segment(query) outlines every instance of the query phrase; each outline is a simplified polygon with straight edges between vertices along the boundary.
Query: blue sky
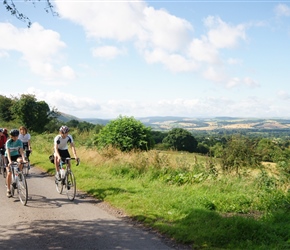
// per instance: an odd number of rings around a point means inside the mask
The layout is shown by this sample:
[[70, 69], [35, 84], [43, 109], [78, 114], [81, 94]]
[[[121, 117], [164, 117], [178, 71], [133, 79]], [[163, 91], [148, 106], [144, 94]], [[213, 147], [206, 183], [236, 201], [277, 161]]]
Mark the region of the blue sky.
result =
[[139, 1], [64, 0], [52, 2], [60, 17], [45, 12], [45, 2], [15, 2], [19, 10], [27, 15], [33, 23], [31, 29], [0, 7], [0, 40], [1, 94], [9, 97], [24, 94], [35, 94], [38, 100], [43, 100], [60, 111], [82, 118], [115, 118], [120, 115], [137, 117], [158, 116], [212, 117], [219, 116], [252, 117], [290, 117], [289, 109], [290, 99], [290, 1]]

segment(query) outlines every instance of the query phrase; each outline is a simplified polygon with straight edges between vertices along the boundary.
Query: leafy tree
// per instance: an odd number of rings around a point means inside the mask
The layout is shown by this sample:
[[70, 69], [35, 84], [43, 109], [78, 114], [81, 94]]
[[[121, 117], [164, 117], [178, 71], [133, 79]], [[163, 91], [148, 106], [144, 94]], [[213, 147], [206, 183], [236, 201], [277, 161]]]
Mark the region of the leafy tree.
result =
[[190, 132], [184, 129], [180, 128], [174, 128], [168, 132], [168, 135], [163, 139], [163, 143], [168, 144], [174, 149], [180, 151], [182, 151], [195, 152], [197, 147], [198, 142]]
[[3, 122], [8, 122], [13, 120], [13, 115], [11, 110], [12, 104], [13, 106], [13, 101], [12, 99], [5, 96], [0, 95], [0, 120], [5, 121]]
[[99, 148], [103, 148], [108, 146], [112, 146], [117, 148], [123, 151], [130, 151], [134, 149], [147, 150], [153, 148], [153, 141], [151, 135], [151, 128], [144, 126], [141, 122], [137, 120], [132, 117], [126, 117], [120, 116], [115, 120], [110, 121], [104, 128], [100, 130], [99, 134], [97, 136], [97, 143]]
[[80, 122], [77, 120], [73, 119], [67, 122], [66, 121], [66, 125], [69, 127], [72, 127], [77, 128], [79, 126]]
[[50, 119], [50, 113], [51, 115], [50, 109], [48, 105], [45, 101], [37, 101], [34, 95], [27, 94], [22, 94], [20, 98], [15, 98], [15, 102], [13, 106], [12, 105], [12, 110], [15, 117], [17, 119], [24, 125], [29, 129], [34, 131], [37, 132], [42, 132], [45, 130], [45, 126], [49, 123]]
[[208, 145], [203, 143], [198, 143], [197, 148], [197, 152], [202, 154], [206, 154], [209, 153], [210, 150]]
[[282, 150], [278, 143], [275, 140], [266, 138], [262, 138], [258, 143], [257, 148], [257, 153], [262, 161], [275, 162], [277, 162], [282, 155], [283, 155]]
[[151, 132], [152, 136], [153, 140], [154, 140], [155, 144], [162, 143], [163, 139], [167, 136], [168, 133], [167, 132], [153, 131]]
[[233, 135], [231, 139], [229, 139], [226, 146], [223, 150], [221, 158], [221, 165], [223, 170], [229, 172], [230, 172], [235, 169], [236, 173], [239, 173], [241, 168], [250, 168], [250, 167], [254, 168], [260, 166], [260, 162], [256, 154], [256, 148], [255, 141], [249, 139], [249, 138], [239, 135]]

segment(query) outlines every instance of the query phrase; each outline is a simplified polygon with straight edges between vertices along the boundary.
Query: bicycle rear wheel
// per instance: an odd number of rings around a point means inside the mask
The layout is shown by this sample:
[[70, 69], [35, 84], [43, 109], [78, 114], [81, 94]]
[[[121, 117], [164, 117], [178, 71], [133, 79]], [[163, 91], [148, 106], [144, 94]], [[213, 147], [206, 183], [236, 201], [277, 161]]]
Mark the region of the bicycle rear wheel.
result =
[[29, 173], [30, 163], [28, 162], [23, 165], [23, 170], [22, 171], [25, 176], [28, 176]]
[[70, 201], [73, 201], [75, 197], [76, 193], [76, 183], [74, 175], [71, 170], [69, 170], [66, 175], [66, 184], [65, 182], [67, 196]]
[[25, 176], [23, 173], [19, 173], [18, 176], [18, 181], [17, 185], [18, 195], [21, 202], [24, 206], [27, 204], [28, 196], [28, 188]]

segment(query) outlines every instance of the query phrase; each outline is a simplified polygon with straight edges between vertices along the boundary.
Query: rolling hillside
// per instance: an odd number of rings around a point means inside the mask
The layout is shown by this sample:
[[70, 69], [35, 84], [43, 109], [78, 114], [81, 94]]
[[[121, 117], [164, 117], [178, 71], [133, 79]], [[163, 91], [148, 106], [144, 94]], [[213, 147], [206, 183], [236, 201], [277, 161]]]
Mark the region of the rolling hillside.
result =
[[[154, 130], [163, 131], [167, 131], [173, 128], [183, 128], [191, 131], [200, 130], [198, 131], [231, 130], [251, 130], [255, 131], [274, 130], [288, 130], [290, 127], [290, 118], [250, 118], [228, 117], [197, 118], [182, 117], [168, 116], [156, 116], [152, 117], [140, 117], [136, 119], [141, 121], [144, 125], [150, 127]], [[73, 116], [67, 115], [62, 113], [61, 120], [65, 122], [74, 119], [81, 121], [84, 121], [96, 124], [106, 125], [110, 120], [109, 119], [89, 118], [80, 119]]]

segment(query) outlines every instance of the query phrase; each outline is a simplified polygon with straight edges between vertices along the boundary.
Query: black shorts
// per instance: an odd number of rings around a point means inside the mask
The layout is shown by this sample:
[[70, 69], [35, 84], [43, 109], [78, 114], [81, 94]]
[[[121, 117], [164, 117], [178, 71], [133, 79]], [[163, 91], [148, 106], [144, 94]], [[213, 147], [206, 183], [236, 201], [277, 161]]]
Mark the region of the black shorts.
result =
[[65, 161], [66, 158], [70, 158], [70, 155], [68, 150], [62, 150], [58, 149], [58, 151], [61, 157], [62, 161]]
[[[11, 161], [17, 161], [18, 158], [21, 158], [21, 155], [14, 155], [16, 156], [11, 156]], [[6, 156], [7, 160], [8, 162], [8, 159]]]

